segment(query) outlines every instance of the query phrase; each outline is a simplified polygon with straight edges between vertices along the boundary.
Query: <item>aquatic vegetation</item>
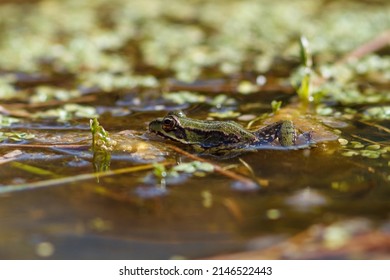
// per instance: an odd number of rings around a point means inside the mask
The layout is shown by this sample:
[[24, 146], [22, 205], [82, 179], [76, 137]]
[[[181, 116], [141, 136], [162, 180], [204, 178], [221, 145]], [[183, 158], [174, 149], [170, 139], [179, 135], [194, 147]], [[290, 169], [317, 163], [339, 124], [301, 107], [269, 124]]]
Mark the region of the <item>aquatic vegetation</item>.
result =
[[33, 134], [28, 133], [24, 132], [0, 132], [0, 142], [2, 142], [6, 140], [10, 140], [16, 142], [18, 142], [26, 140], [30, 140], [35, 138], [35, 135]]
[[39, 103], [46, 102], [54, 100], [66, 101], [72, 99], [72, 98], [76, 98], [81, 96], [81, 92], [78, 90], [69, 90], [57, 87], [43, 86], [39, 86], [34, 89], [34, 93], [28, 99], [30, 103]]
[[1, 114], [0, 115], [0, 128], [3, 127], [8, 127], [15, 123], [21, 122], [20, 121], [20, 120], [16, 118], [5, 116]]
[[94, 118], [98, 116], [96, 112], [96, 108], [89, 106], [68, 103], [59, 108], [55, 109], [50, 109], [46, 111], [42, 111], [37, 113], [33, 115], [34, 118], [47, 119], [55, 119], [59, 122], [66, 122], [74, 119], [81, 118]]
[[376, 106], [378, 107], [373, 107], [366, 109], [363, 113], [363, 117], [364, 119], [373, 120], [390, 120], [390, 106]]

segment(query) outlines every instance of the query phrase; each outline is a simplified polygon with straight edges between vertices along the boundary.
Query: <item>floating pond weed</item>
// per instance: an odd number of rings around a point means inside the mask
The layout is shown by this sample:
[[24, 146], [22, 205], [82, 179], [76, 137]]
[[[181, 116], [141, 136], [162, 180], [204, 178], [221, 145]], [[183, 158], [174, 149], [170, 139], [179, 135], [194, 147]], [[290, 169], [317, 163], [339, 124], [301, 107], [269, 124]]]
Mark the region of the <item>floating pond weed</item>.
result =
[[255, 84], [249, 81], [244, 80], [239, 83], [237, 87], [237, 91], [242, 94], [250, 94], [255, 92], [259, 90], [259, 87]]
[[164, 187], [175, 184], [182, 183], [188, 180], [193, 176], [203, 177], [206, 173], [210, 173], [214, 171], [214, 166], [206, 162], [192, 161], [193, 162], [180, 163], [169, 168], [165, 167], [163, 164], [159, 163], [154, 164], [154, 168], [151, 174], [149, 174], [144, 178], [144, 182], [150, 184], [157, 184]]
[[191, 161], [193, 162], [186, 163], [182, 163], [172, 168], [173, 170], [183, 172], [189, 173], [202, 172], [213, 172], [214, 170], [214, 168], [212, 164], [205, 162], [195, 161]]
[[390, 120], [390, 106], [374, 106], [376, 107], [372, 107], [365, 110], [362, 115], [363, 117], [363, 119], [370, 120]]
[[30, 140], [35, 138], [35, 135], [30, 133], [22, 132], [0, 132], [0, 142], [2, 142], [6, 140], [10, 140], [16, 142], [20, 142], [26, 140]]
[[5, 76], [0, 76], [0, 100], [6, 100], [18, 97], [18, 92], [15, 88], [13, 84], [15, 82], [15, 78], [11, 75], [7, 75]]
[[34, 94], [28, 99], [32, 103], [38, 103], [45, 102], [53, 100], [59, 100], [63, 101], [79, 97], [81, 96], [81, 92], [78, 90], [69, 90], [61, 88], [56, 87], [42, 86], [38, 86], [35, 90]]
[[16, 118], [5, 116], [1, 114], [0, 115], [0, 128], [3, 127], [8, 127], [15, 123], [21, 122], [20, 121], [20, 120]]
[[69, 103], [64, 105], [61, 107], [56, 109], [52, 109], [45, 111], [38, 112], [33, 115], [35, 118], [48, 119], [55, 119], [59, 122], [66, 122], [72, 120], [76, 118], [94, 118], [98, 116], [95, 108], [91, 106], [87, 106], [83, 105]]
[[187, 91], [181, 91], [179, 92], [174, 92], [164, 93], [163, 95], [164, 99], [171, 101], [177, 104], [200, 103], [204, 103], [207, 99], [205, 95], [197, 94], [199, 93], [194, 93]]
[[341, 155], [348, 157], [359, 156], [372, 159], [377, 159], [383, 157], [388, 153], [390, 149], [389, 146], [377, 144], [371, 144], [365, 145], [358, 141], [349, 141], [345, 139], [339, 139], [339, 141], [343, 148], [341, 152]]

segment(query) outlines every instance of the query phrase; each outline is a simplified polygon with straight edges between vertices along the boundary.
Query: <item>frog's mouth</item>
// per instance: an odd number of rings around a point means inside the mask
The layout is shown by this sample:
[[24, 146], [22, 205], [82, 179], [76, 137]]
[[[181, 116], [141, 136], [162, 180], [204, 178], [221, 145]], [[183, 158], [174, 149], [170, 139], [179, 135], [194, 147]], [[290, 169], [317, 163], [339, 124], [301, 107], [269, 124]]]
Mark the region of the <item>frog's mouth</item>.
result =
[[162, 132], [162, 119], [156, 119], [149, 123], [149, 132], [150, 132], [163, 138], [166, 139], [172, 140], [172, 141], [180, 143], [187, 144], [186, 139], [186, 134], [184, 130], [180, 129], [176, 129], [171, 133], [174, 135], [170, 135], [166, 133]]
[[149, 124], [148, 128], [150, 132], [154, 133], [159, 134], [159, 130], [161, 129], [162, 123], [162, 119], [158, 119], [151, 121]]
[[[166, 139], [166, 138], [170, 139], [172, 138], [168, 136], [170, 135], [167, 135], [161, 132], [162, 126], [162, 119], [157, 119], [152, 121], [151, 121], [148, 128], [150, 133], [151, 133]], [[173, 138], [172, 140], [174, 140]]]

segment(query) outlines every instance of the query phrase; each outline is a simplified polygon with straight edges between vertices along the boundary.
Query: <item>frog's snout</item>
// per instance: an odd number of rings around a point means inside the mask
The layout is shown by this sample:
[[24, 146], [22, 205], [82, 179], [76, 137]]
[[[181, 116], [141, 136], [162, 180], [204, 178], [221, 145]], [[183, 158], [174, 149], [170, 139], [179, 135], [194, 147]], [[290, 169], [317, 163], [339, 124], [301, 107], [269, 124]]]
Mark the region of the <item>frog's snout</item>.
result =
[[149, 132], [156, 132], [160, 130], [161, 126], [161, 121], [157, 119], [158, 120], [154, 120], [149, 123], [148, 128]]

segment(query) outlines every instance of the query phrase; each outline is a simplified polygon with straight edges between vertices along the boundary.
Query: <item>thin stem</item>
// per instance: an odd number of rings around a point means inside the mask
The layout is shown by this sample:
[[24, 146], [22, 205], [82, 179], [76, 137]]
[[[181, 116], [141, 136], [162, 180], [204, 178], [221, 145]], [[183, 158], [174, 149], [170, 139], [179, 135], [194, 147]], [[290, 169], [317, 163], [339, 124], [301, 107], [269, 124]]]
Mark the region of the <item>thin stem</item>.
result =
[[[117, 175], [122, 174], [131, 173], [140, 171], [149, 170], [154, 168], [154, 164], [146, 164], [137, 166], [129, 167], [113, 170], [101, 172], [83, 174], [67, 177], [55, 179], [45, 180], [37, 182], [31, 183], [12, 185], [0, 186], [0, 194], [6, 194], [21, 191], [31, 190], [36, 189], [69, 183], [73, 183], [81, 181], [99, 178]], [[168, 165], [173, 164], [170, 162], [164, 162], [163, 165]]]
[[368, 42], [356, 48], [342, 57], [340, 60], [335, 63], [338, 64], [342, 64], [350, 62], [348, 61], [356, 60], [363, 57], [368, 54], [372, 53], [381, 49], [385, 47], [390, 44], [390, 30], [387, 30]]
[[5, 143], [7, 144], [0, 144], [0, 147], [22, 148], [50, 148], [69, 149], [75, 149], [88, 148], [91, 146], [89, 145], [83, 144], [85, 145], [65, 144], [56, 144], [52, 145], [44, 144], [9, 144]]

